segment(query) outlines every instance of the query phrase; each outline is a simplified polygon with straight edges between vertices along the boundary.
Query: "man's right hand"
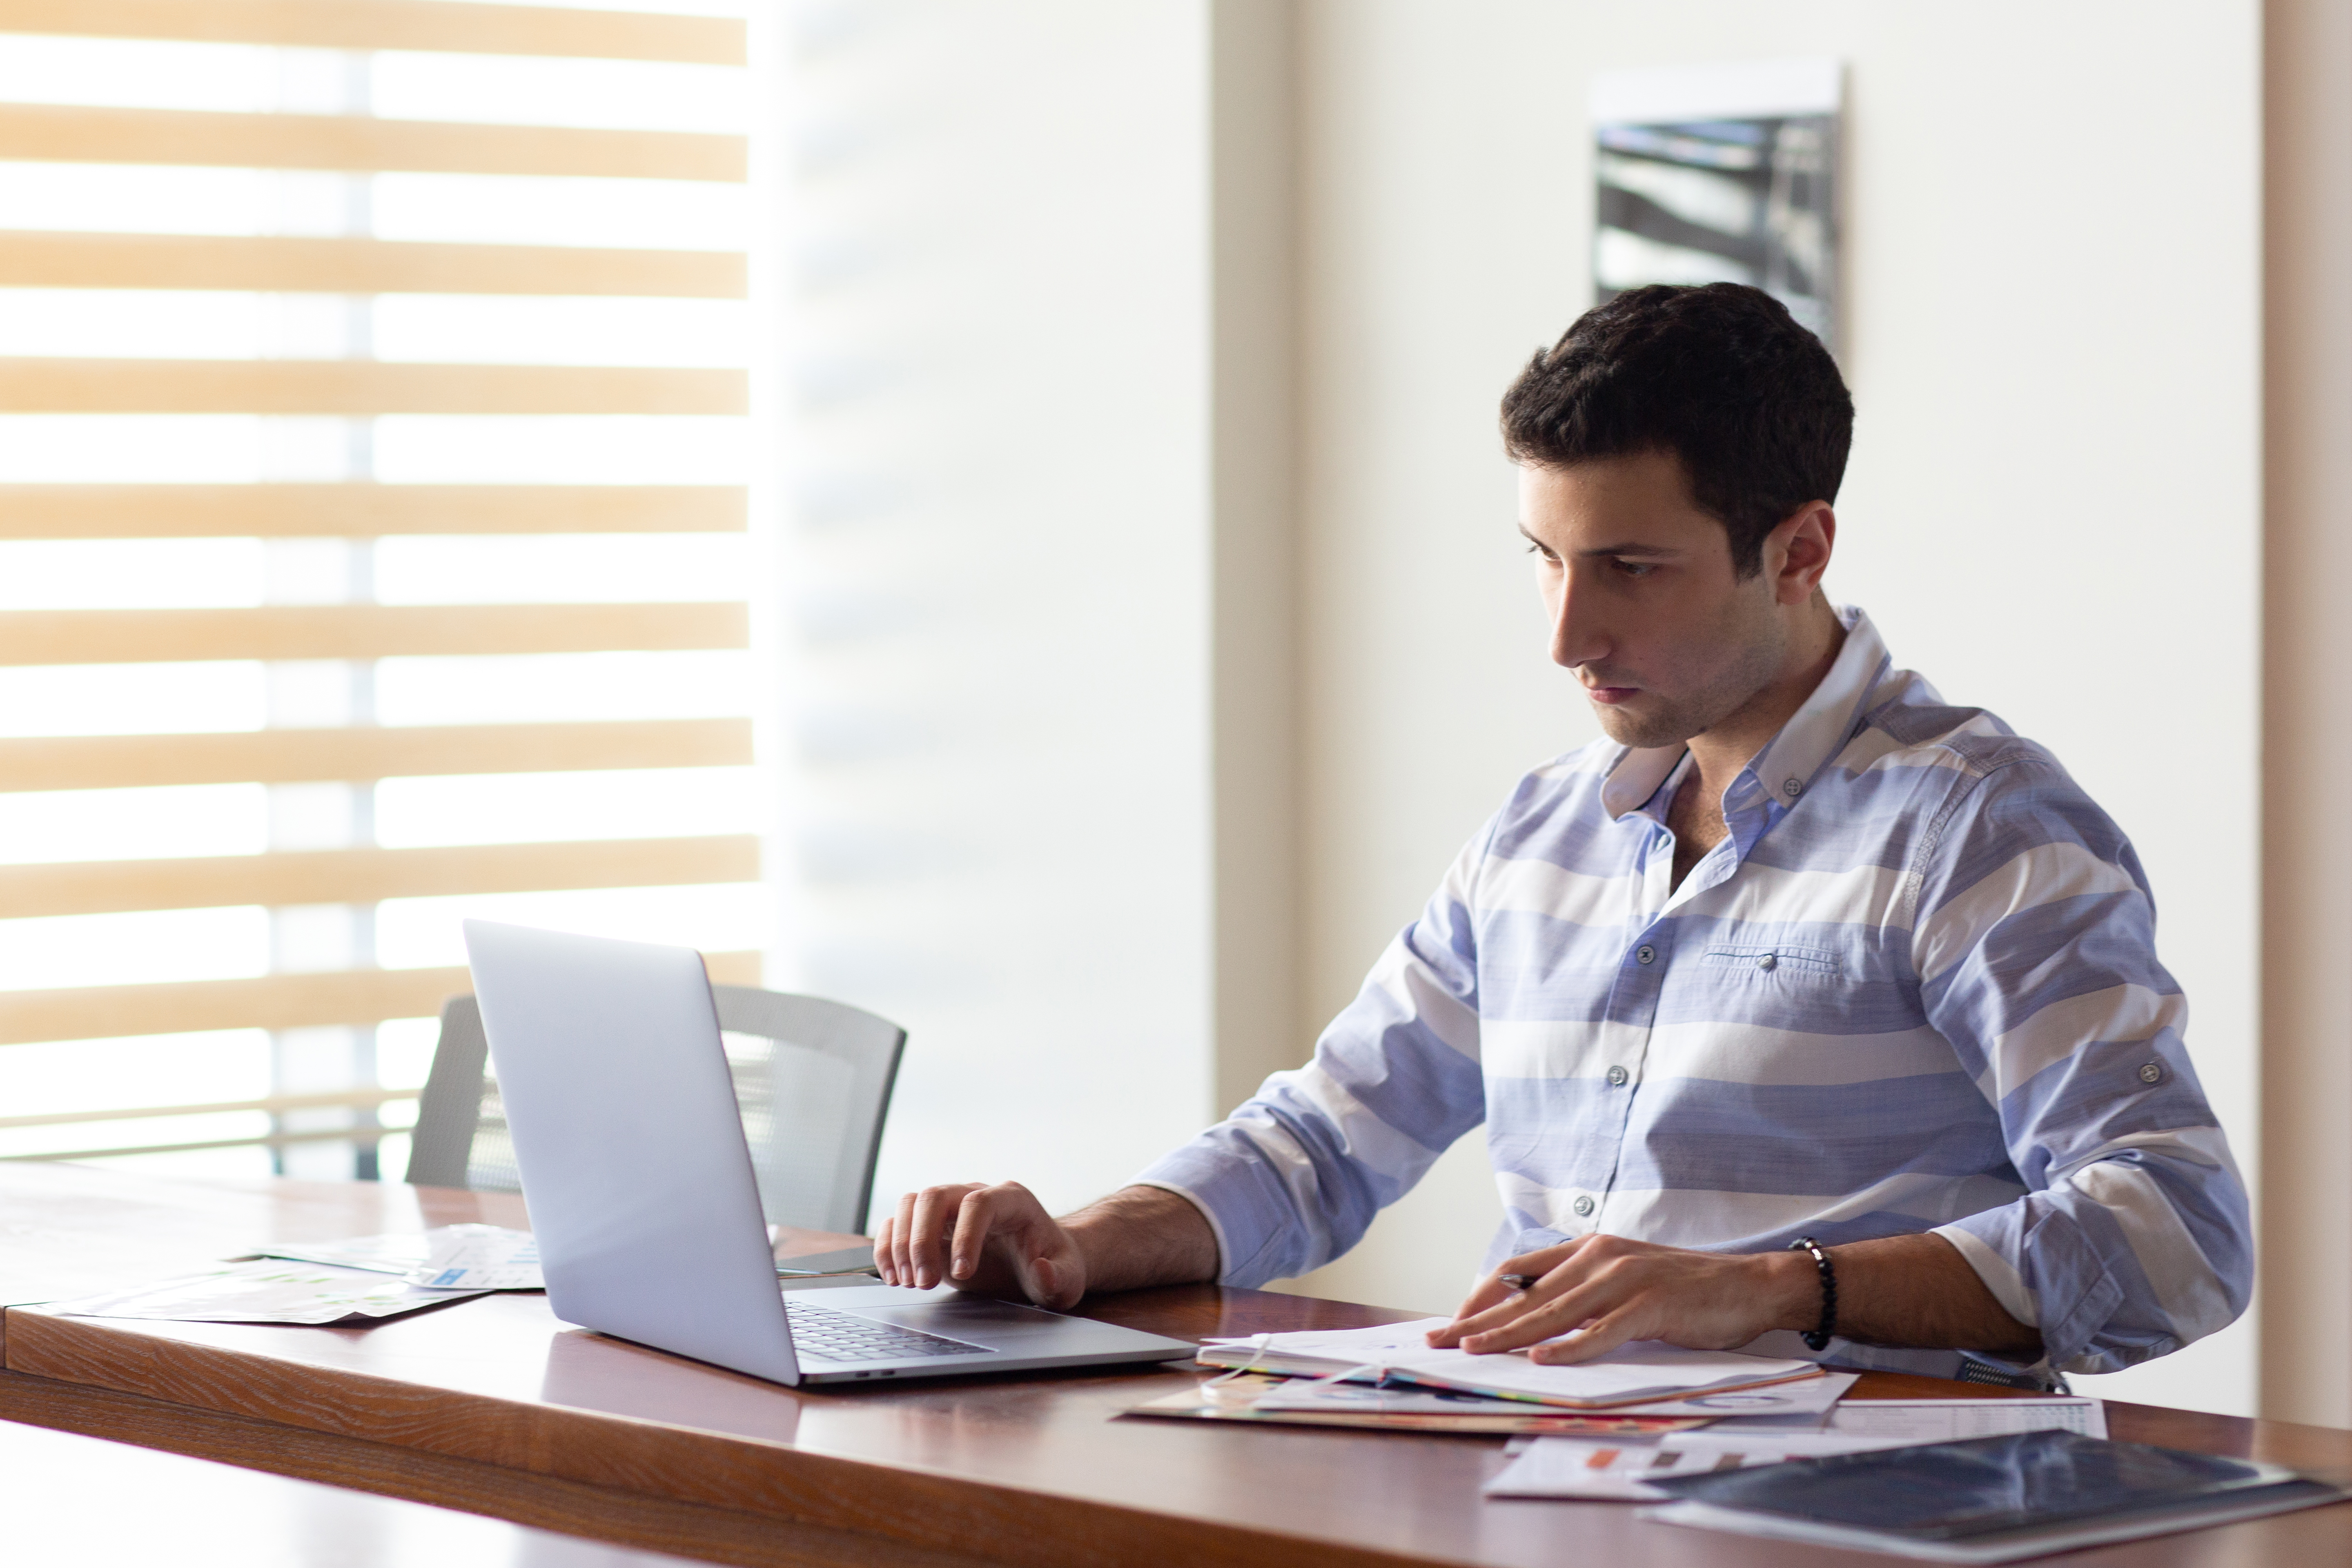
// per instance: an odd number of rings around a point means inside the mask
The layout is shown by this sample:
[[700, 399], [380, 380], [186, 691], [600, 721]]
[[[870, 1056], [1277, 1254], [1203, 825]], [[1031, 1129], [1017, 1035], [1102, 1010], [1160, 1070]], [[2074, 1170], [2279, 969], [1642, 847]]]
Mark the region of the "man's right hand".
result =
[[994, 1184], [965, 1184], [933, 1186], [903, 1196], [877, 1236], [874, 1258], [885, 1283], [929, 1289], [942, 1283], [981, 1293], [1021, 1296], [1039, 1306], [1064, 1310], [1076, 1305], [1087, 1288], [1087, 1260], [1076, 1239], [1021, 1184], [1006, 1182]]

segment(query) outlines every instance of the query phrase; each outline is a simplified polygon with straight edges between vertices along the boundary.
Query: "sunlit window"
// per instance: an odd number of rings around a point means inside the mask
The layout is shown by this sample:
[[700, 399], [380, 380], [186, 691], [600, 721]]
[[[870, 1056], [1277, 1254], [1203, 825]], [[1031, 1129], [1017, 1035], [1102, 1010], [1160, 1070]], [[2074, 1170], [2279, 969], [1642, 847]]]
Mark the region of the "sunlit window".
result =
[[[751, 601], [766, 568], [747, 498], [758, 462], [748, 407], [760, 335], [746, 285], [755, 210], [744, 173], [757, 94], [741, 22], [756, 0], [543, 8], [543, 29], [458, 0], [236, 12], [273, 36], [226, 41], [203, 0], [182, 0], [187, 37], [61, 36], [0, 29], [0, 1158], [72, 1154], [172, 1173], [400, 1176], [445, 994], [467, 989], [458, 921], [473, 915], [702, 947], [721, 978], [755, 979], [771, 922], [760, 879]], [[170, 9], [92, 3], [73, 12], [95, 34], [159, 29]], [[400, 24], [398, 38], [316, 34], [365, 14]]]

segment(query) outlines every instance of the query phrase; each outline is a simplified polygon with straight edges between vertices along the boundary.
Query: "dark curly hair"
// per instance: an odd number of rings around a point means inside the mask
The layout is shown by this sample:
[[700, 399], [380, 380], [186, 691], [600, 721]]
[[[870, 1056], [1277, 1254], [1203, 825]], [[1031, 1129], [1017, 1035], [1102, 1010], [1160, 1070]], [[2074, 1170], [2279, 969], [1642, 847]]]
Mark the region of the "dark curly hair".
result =
[[1810, 500], [1835, 500], [1851, 444], [1853, 407], [1839, 371], [1824, 346], [1772, 296], [1750, 286], [1718, 282], [1698, 287], [1652, 285], [1622, 292], [1579, 318], [1549, 350], [1538, 352], [1503, 397], [1500, 417], [1506, 449], [1515, 462], [1554, 468], [1654, 450], [1678, 458], [1696, 505], [1724, 524], [1736, 573], [1745, 578], [1760, 571], [1762, 544], [1773, 528]]

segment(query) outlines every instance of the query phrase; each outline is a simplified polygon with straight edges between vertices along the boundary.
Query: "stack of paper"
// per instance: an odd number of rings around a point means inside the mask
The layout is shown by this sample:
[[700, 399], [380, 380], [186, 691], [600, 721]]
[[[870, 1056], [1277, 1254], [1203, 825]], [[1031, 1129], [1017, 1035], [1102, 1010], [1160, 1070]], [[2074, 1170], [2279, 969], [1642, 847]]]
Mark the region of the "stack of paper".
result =
[[1772, 1420], [1729, 1419], [1696, 1431], [1668, 1435], [1651, 1441], [1598, 1440], [1583, 1436], [1542, 1436], [1531, 1442], [1483, 1489], [1487, 1497], [1638, 1500], [1661, 1499], [1667, 1495], [1645, 1484], [1649, 1480], [1821, 1457], [1895, 1448], [2012, 1432], [2061, 1430], [2105, 1438], [2104, 1407], [2097, 1399], [2063, 1396], [2049, 1398], [1851, 1402], [1839, 1404], [1822, 1425], [1809, 1431]]
[[1488, 1436], [1528, 1436], [1559, 1433], [1624, 1437], [1650, 1437], [1706, 1425], [1710, 1417], [1611, 1411], [1586, 1412], [1442, 1389], [1318, 1383], [1248, 1373], [1167, 1394], [1122, 1413], [1135, 1416]]
[[[1264, 1412], [1355, 1409], [1408, 1411], [1527, 1408], [1540, 1418], [1554, 1418], [1569, 1413], [1565, 1407], [1432, 1386], [1297, 1378], [1276, 1382], [1252, 1403]], [[1610, 1413], [1628, 1417], [1675, 1418], [1694, 1426], [1731, 1415], [1784, 1418], [1818, 1429], [1840, 1397], [1857, 1381], [1857, 1373], [1844, 1373], [1805, 1378], [1734, 1394], [1703, 1394], [1685, 1399], [1653, 1401]]]
[[1821, 1367], [1811, 1361], [1765, 1358], [1727, 1352], [1691, 1351], [1654, 1342], [1631, 1342], [1594, 1361], [1573, 1366], [1543, 1366], [1520, 1354], [1473, 1355], [1460, 1350], [1434, 1350], [1426, 1343], [1426, 1332], [1453, 1320], [1432, 1318], [1412, 1322], [1345, 1331], [1317, 1331], [1205, 1342], [1197, 1358], [1205, 1364], [1366, 1382], [1402, 1381], [1573, 1409], [1609, 1409], [1718, 1394], [1820, 1376]]

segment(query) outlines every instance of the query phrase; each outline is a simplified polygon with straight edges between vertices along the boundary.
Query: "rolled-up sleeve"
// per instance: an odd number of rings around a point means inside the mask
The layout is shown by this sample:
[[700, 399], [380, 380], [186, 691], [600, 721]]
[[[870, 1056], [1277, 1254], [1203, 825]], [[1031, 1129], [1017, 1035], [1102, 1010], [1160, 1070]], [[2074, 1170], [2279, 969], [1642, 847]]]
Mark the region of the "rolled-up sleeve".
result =
[[1938, 832], [1916, 867], [1913, 953], [1926, 1009], [1995, 1110], [2026, 1196], [1938, 1227], [2011, 1315], [2040, 1329], [2049, 1363], [2072, 1373], [2108, 1373], [2170, 1352], [2231, 1323], [2245, 1308], [2252, 1280], [2247, 1194], [2185, 1046], [2186, 999], [2155, 956], [2153, 904], [2137, 858], [2120, 831], [2054, 763], [2025, 755], [2000, 762], [1959, 784]]
[[1443, 1151], [1484, 1121], [1472, 890], [1491, 829], [1465, 849], [1420, 918], [1392, 940], [1353, 1002], [1328, 1026], [1306, 1067], [1269, 1077], [1255, 1095], [1219, 1123], [1145, 1169], [1134, 1181], [1180, 1193], [1202, 1210], [1217, 1234], [1222, 1283], [1252, 1287], [1307, 1272], [1351, 1249], [1381, 1209], [1410, 1191]]

